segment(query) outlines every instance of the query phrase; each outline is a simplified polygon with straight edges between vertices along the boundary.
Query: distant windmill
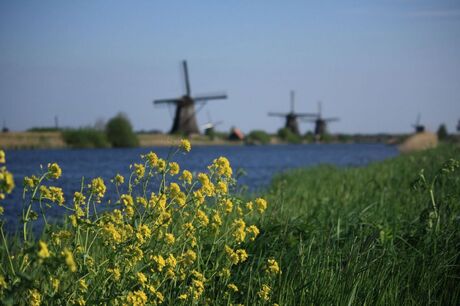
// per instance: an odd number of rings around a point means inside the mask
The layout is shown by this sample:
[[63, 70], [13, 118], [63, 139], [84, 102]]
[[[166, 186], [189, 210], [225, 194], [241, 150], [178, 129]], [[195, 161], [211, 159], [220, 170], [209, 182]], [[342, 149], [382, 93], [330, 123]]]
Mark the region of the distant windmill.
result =
[[460, 118], [458, 121], [457, 127], [457, 131], [460, 132]]
[[425, 126], [420, 123], [421, 121], [421, 117], [420, 113], [418, 113], [416, 121], [416, 123], [412, 125], [415, 129], [415, 130], [416, 133], [420, 133], [425, 131]]
[[[189, 79], [187, 65], [187, 63], [184, 59], [183, 64], [184, 76], [186, 88], [186, 93], [182, 97], [167, 99], [155, 100], [153, 104], [176, 104], [176, 110], [173, 125], [170, 131], [171, 134], [176, 133], [183, 133], [188, 135], [200, 133], [196, 118], [195, 103], [205, 103], [210, 100], [223, 99], [227, 98], [227, 94], [208, 95], [204, 96], [192, 97], [191, 92]], [[204, 104], [198, 109], [200, 110]]]
[[204, 134], [207, 135], [211, 135], [214, 131], [215, 127], [223, 123], [223, 121], [221, 121], [213, 122], [209, 112], [207, 112], [208, 119], [208, 123], [204, 124], [202, 127], [204, 130]]
[[322, 136], [327, 133], [327, 124], [330, 122], [338, 121], [340, 119], [336, 117], [328, 118], [323, 118], [322, 115], [322, 103], [320, 100], [318, 103], [318, 113], [314, 119], [305, 119], [305, 121], [314, 122], [315, 124], [315, 128], [314, 133], [317, 138], [321, 137]]
[[294, 134], [299, 135], [300, 135], [299, 127], [297, 118], [314, 117], [315, 115], [316, 114], [306, 113], [296, 113], [294, 110], [295, 97], [293, 96], [295, 95], [294, 91], [291, 91], [290, 94], [291, 111], [288, 113], [269, 112], [268, 114], [269, 116], [284, 117], [286, 118], [285, 128], [291, 130]]

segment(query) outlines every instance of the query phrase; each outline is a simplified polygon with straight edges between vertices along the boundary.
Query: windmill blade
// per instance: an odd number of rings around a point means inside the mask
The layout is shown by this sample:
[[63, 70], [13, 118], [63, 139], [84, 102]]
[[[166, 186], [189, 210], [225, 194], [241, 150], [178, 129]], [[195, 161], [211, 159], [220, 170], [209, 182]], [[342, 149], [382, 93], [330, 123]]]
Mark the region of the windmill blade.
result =
[[290, 95], [291, 111], [291, 113], [294, 113], [294, 108], [295, 92], [292, 90], [291, 89]]
[[327, 122], [330, 122], [339, 121], [339, 118], [337, 117], [333, 117], [329, 118], [324, 118], [323, 120]]
[[204, 95], [202, 95], [194, 97], [193, 100], [196, 102], [205, 102], [209, 100], [226, 99], [227, 99], [227, 94], [223, 93], [225, 94]]
[[281, 117], [285, 117], [289, 114], [284, 113], [270, 112], [269, 111], [268, 116], [276, 116]]
[[186, 88], [186, 95], [189, 96], [190, 96], [191, 92], [189, 79], [187, 63], [186, 60], [183, 60], [183, 64], [184, 76]]
[[313, 123], [317, 121], [319, 119], [315, 118], [300, 118], [302, 122], [311, 122]]
[[214, 126], [216, 126], [220, 125], [224, 123], [223, 121], [218, 121], [214, 123]]
[[418, 113], [416, 121], [415, 126], [419, 126], [420, 125], [421, 115], [422, 114]]
[[164, 99], [154, 100], [153, 103], [156, 104], [170, 104], [179, 102], [182, 99], [175, 98], [171, 98], [173, 99]]
[[314, 118], [318, 117], [318, 114], [312, 113], [296, 113], [294, 114], [298, 117], [314, 117]]

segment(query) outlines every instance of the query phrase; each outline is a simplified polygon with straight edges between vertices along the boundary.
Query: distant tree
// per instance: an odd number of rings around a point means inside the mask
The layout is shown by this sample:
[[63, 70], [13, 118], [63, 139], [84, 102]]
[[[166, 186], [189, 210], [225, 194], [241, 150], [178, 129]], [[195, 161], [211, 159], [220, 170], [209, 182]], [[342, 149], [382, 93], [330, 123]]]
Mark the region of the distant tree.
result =
[[288, 128], [282, 128], [278, 130], [278, 137], [284, 141], [291, 143], [301, 143], [302, 140], [300, 136], [294, 133]]
[[270, 141], [270, 135], [264, 131], [260, 130], [253, 130], [255, 131], [251, 131], [246, 138], [246, 141], [251, 144], [268, 144]]
[[437, 131], [437, 135], [439, 140], [445, 140], [447, 138], [448, 134], [447, 129], [445, 125], [446, 124], [441, 124], [438, 129]]
[[113, 147], [135, 147], [139, 145], [139, 142], [137, 137], [133, 131], [132, 126], [129, 120], [126, 115], [120, 113], [120, 114], [109, 120], [106, 126], [106, 132], [107, 138]]

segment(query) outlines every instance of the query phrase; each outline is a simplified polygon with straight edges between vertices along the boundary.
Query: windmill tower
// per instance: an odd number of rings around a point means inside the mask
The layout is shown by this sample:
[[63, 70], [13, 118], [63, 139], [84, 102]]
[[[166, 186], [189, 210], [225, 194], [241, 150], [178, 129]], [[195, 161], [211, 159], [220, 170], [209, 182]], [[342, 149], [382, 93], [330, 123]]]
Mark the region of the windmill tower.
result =
[[425, 126], [420, 123], [421, 121], [421, 117], [420, 113], [418, 113], [416, 121], [416, 123], [412, 125], [414, 128], [416, 133], [421, 133], [425, 131]]
[[195, 106], [196, 103], [203, 103], [198, 110], [199, 111], [204, 105], [209, 100], [226, 99], [227, 95], [225, 94], [209, 95], [193, 97], [191, 95], [190, 83], [188, 73], [187, 62], [184, 60], [182, 64], [183, 66], [184, 76], [186, 89], [186, 93], [182, 97], [167, 99], [156, 100], [152, 102], [157, 105], [160, 104], [175, 104], [176, 108], [172, 127], [170, 131], [171, 134], [178, 133], [183, 133], [187, 135], [200, 133], [197, 122], [196, 117], [197, 112]]
[[317, 114], [315, 119], [304, 119], [307, 121], [313, 122], [315, 123], [315, 127], [314, 132], [316, 138], [318, 139], [320, 138], [327, 133], [327, 126], [329, 122], [339, 121], [339, 118], [335, 117], [329, 118], [323, 118], [322, 115], [322, 103], [320, 100], [318, 103], [318, 114]]
[[271, 112], [268, 113], [269, 116], [281, 117], [285, 117], [286, 121], [285, 124], [285, 128], [291, 130], [294, 134], [299, 135], [300, 135], [299, 125], [298, 122], [297, 118], [314, 117], [315, 115], [316, 114], [306, 113], [297, 113], [294, 111], [295, 97], [294, 98], [295, 92], [291, 90], [290, 95], [290, 99], [291, 109], [289, 113], [285, 113]]

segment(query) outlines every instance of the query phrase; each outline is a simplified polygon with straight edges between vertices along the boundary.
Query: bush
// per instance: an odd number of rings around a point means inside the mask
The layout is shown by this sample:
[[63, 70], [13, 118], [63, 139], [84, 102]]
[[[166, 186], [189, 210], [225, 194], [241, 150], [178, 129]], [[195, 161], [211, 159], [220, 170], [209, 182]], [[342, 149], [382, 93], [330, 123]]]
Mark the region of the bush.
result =
[[96, 130], [91, 128], [81, 128], [79, 129], [72, 129], [64, 130], [62, 134], [65, 142], [69, 146], [75, 148], [100, 148], [111, 147], [106, 137], [105, 133]]
[[253, 130], [255, 131], [251, 131], [246, 138], [246, 141], [251, 144], [266, 144], [270, 143], [271, 138], [269, 134], [264, 131], [260, 130]]
[[448, 136], [448, 134], [447, 129], [445, 124], [441, 124], [438, 129], [437, 131], [437, 135], [439, 140], [446, 140]]
[[295, 143], [296, 144], [301, 143], [302, 140], [300, 136], [293, 133], [290, 129], [286, 128], [282, 128], [278, 130], [278, 137], [284, 141], [291, 143]]
[[117, 116], [109, 120], [106, 126], [106, 132], [107, 138], [113, 147], [135, 147], [139, 145], [139, 142], [137, 137], [133, 131], [131, 124], [129, 120], [126, 116], [122, 114], [118, 114]]

